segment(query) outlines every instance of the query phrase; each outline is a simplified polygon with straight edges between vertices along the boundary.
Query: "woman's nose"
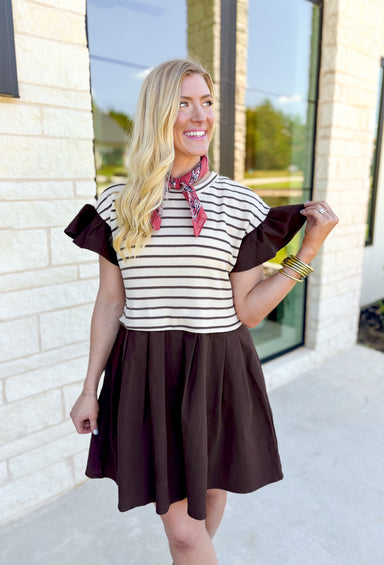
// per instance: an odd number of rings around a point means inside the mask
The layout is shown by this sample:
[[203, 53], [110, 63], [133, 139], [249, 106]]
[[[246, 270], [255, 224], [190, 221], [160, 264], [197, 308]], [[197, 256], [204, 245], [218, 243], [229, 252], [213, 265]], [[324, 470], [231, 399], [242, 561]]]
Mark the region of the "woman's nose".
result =
[[199, 106], [195, 106], [193, 109], [192, 116], [192, 120], [195, 121], [203, 121], [205, 117], [205, 115], [202, 108]]

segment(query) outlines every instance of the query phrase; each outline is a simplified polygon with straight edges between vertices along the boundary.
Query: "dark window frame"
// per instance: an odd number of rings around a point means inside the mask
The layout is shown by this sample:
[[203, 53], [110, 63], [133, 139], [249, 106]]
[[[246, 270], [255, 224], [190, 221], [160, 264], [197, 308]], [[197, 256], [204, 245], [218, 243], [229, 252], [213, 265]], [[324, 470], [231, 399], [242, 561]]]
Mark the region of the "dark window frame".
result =
[[[220, 174], [233, 178], [234, 172], [234, 145], [235, 123], [235, 88], [236, 66], [236, 46], [237, 0], [221, 0], [221, 57], [220, 80]], [[323, 0], [305, 0], [319, 7], [320, 15], [319, 45], [317, 66], [316, 89], [316, 108], [314, 120], [313, 135], [311, 177], [311, 194], [312, 196], [315, 171], [315, 145], [317, 130], [317, 109], [319, 94], [319, 80], [321, 68], [322, 37], [324, 17]], [[271, 360], [305, 345], [307, 301], [307, 281], [305, 281], [304, 304], [304, 315], [301, 341], [295, 345], [283, 349], [276, 353], [262, 358], [263, 363]]]
[[0, 4], [0, 51], [1, 55], [0, 60], [0, 96], [5, 96], [19, 98], [19, 93], [17, 75], [16, 58], [14, 36], [14, 32], [12, 8], [12, 4], [11, 0], [3, 0]]
[[367, 234], [365, 244], [367, 246], [373, 245], [375, 224], [376, 208], [378, 189], [378, 185], [380, 170], [380, 160], [382, 148], [382, 142], [384, 122], [384, 57], [381, 57], [380, 63], [381, 83], [381, 90], [379, 94], [379, 110], [377, 130], [376, 145], [374, 157], [371, 195], [368, 212], [367, 225]]

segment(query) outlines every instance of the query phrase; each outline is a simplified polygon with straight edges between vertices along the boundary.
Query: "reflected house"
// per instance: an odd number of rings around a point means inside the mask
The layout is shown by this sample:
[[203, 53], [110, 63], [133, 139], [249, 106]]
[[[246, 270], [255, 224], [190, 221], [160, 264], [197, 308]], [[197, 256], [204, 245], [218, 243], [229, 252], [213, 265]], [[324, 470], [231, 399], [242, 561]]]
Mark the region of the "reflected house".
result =
[[[93, 108], [94, 140], [95, 161], [98, 185], [105, 184], [106, 181], [113, 180], [112, 178], [117, 171], [124, 167], [125, 163], [125, 155], [128, 138], [128, 134], [116, 121], [110, 114], [102, 112], [94, 103]], [[103, 169], [105, 172], [109, 170], [109, 174], [103, 174]]]

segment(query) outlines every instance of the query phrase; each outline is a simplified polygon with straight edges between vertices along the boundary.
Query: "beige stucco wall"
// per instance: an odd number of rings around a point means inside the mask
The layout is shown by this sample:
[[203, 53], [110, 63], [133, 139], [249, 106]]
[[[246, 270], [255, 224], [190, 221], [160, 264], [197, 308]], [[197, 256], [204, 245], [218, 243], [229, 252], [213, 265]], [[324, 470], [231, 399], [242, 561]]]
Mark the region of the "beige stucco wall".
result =
[[89, 79], [89, 62], [85, 31], [85, 0], [13, 0], [17, 65], [20, 99], [0, 97], [0, 151], [2, 158], [0, 167], [1, 215], [1, 288], [3, 292], [1, 312], [0, 417], [0, 521], [7, 520], [71, 488], [84, 479], [83, 470], [87, 438], [75, 435], [68, 416], [86, 367], [88, 332], [92, 301], [95, 295], [97, 263], [90, 253], [79, 251], [63, 234], [63, 228], [84, 203], [92, 200], [94, 193], [93, 131]]

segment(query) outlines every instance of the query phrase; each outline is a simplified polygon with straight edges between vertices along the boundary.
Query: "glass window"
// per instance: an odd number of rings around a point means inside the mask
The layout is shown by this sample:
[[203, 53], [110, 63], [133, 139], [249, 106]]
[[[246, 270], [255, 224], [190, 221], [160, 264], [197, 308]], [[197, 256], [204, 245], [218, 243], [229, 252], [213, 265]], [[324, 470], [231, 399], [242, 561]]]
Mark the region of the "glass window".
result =
[[[310, 199], [312, 189], [315, 124], [321, 19], [321, 8], [308, 0], [249, 0], [248, 25], [247, 73], [245, 95], [246, 130], [244, 182], [251, 187], [271, 206], [277, 206], [303, 202]], [[264, 360], [303, 343], [304, 327], [305, 285], [297, 285], [289, 295], [252, 333], [259, 352]], [[265, 266], [267, 276], [274, 273], [278, 265], [284, 257], [297, 251], [300, 243], [298, 235], [293, 241]]]
[[130, 131], [142, 82], [149, 70], [167, 59], [185, 57], [187, 53], [187, 10], [185, 2], [178, 0], [141, 2], [126, 0], [87, 0], [87, 23], [91, 70], [91, 84], [95, 137], [95, 157], [98, 192], [115, 182], [124, 182], [126, 174], [125, 157], [127, 138]]
[[377, 194], [377, 187], [379, 175], [379, 169], [381, 149], [383, 124], [384, 120], [384, 87], [383, 83], [384, 65], [384, 59], [382, 57], [379, 80], [378, 97], [376, 110], [375, 129], [375, 134], [372, 161], [370, 175], [370, 190], [368, 208], [366, 245], [373, 245], [375, 211]]
[[14, 33], [12, 9], [12, 4], [11, 0], [6, 0], [0, 3], [0, 51], [1, 55], [0, 60], [0, 95], [8, 96], [18, 98], [19, 96], [15, 52]]

